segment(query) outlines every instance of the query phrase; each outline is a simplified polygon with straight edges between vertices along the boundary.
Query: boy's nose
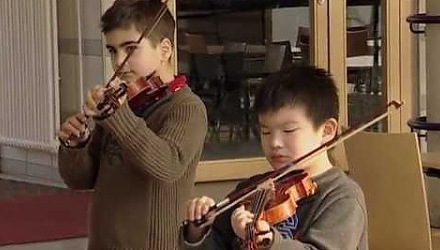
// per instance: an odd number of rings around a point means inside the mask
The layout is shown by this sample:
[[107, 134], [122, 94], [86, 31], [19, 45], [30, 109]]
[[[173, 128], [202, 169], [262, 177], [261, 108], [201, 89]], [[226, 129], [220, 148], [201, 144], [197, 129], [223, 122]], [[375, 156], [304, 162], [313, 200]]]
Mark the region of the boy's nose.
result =
[[119, 55], [115, 60], [114, 63], [117, 69], [118, 68], [119, 68], [123, 61]]
[[282, 140], [280, 140], [282, 139], [276, 136], [273, 136], [271, 139], [271, 147], [274, 148], [282, 148], [283, 144]]
[[[119, 68], [122, 64], [125, 59], [125, 56], [121, 53], [117, 53], [114, 58], [114, 63], [115, 69]], [[126, 66], [125, 64], [124, 67]]]

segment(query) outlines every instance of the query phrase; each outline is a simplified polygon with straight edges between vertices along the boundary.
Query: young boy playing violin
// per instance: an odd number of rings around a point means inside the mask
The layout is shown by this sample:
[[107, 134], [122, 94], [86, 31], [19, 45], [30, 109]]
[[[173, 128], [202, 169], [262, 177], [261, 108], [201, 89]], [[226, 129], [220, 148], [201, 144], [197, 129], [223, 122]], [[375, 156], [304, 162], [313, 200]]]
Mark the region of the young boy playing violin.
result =
[[[117, 79], [112, 85], [116, 89], [122, 80], [129, 85], [139, 79], [160, 79], [166, 86], [168, 94], [159, 105], [147, 105], [140, 113], [131, 109], [130, 98], [126, 93], [118, 98], [119, 108], [111, 108], [110, 115], [102, 115], [109, 110], [107, 104], [100, 110], [97, 103], [102, 103], [104, 91], [110, 89], [101, 84], [89, 92], [83, 107], [84, 111], [67, 119], [61, 127], [59, 137], [63, 144], [59, 149], [59, 171], [68, 186], [74, 189], [94, 189], [91, 210], [88, 249], [94, 250], [111, 249], [143, 249], [147, 250], [170, 249], [178, 249], [179, 226], [182, 220], [181, 208], [186, 200], [190, 198], [195, 176], [195, 169], [201, 155], [207, 128], [207, 119], [204, 104], [187, 86], [185, 76], [175, 76], [172, 61], [174, 42], [175, 21], [166, 6], [158, 1], [132, 0], [117, 0], [105, 13], [101, 19], [102, 31], [105, 36], [106, 44], [115, 70], [120, 67], [127, 54], [132, 53], [126, 64], [122, 66]], [[137, 43], [143, 32], [152, 28], [159, 10], [167, 10], [150, 34]], [[96, 127], [91, 132], [87, 119], [92, 117]]]
[[[338, 129], [338, 99], [337, 90], [331, 77], [323, 70], [308, 66], [293, 66], [267, 77], [256, 95], [255, 106], [261, 132], [261, 143], [266, 158], [272, 167], [276, 170], [303, 156], [334, 138]], [[359, 186], [342, 171], [331, 164], [326, 151], [295, 167], [299, 169], [303, 169], [317, 185], [315, 193], [298, 201], [296, 213], [282, 223], [282, 227], [271, 226], [268, 221], [261, 219], [255, 221], [255, 239], [258, 249], [321, 249], [344, 250], [367, 249], [367, 215], [363, 192]], [[252, 213], [240, 204], [214, 218], [210, 209], [216, 202], [211, 198], [205, 196], [189, 200], [185, 210], [187, 223], [183, 226], [181, 243], [184, 249], [241, 249], [247, 237], [246, 225], [252, 222], [257, 215]], [[253, 177], [237, 186], [238, 190], [259, 177]], [[206, 217], [208, 221], [200, 226], [194, 222]]]

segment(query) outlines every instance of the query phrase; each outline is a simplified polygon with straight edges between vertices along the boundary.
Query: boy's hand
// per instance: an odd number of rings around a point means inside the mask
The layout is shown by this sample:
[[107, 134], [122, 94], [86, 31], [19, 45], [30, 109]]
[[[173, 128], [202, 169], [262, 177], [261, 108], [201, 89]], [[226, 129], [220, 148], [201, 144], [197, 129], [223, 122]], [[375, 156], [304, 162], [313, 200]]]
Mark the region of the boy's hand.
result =
[[[235, 234], [243, 240], [246, 240], [246, 225], [252, 222], [255, 215], [245, 209], [243, 205], [235, 209], [231, 216], [231, 224]], [[273, 234], [270, 230], [270, 226], [269, 223], [263, 220], [258, 220], [256, 224], [256, 230], [258, 234], [256, 241], [257, 244], [263, 243], [263, 241], [267, 241], [271, 242], [273, 238]]]
[[93, 89], [88, 91], [86, 100], [83, 106], [83, 110], [86, 115], [90, 117], [98, 117], [102, 116], [103, 110], [109, 109], [109, 105], [105, 105], [102, 109], [98, 109], [98, 104], [104, 101], [104, 93], [107, 89], [102, 85], [98, 85], [93, 88]]
[[90, 134], [87, 128], [87, 118], [83, 113], [79, 113], [70, 117], [62, 124], [60, 129], [57, 134], [60, 140], [67, 146], [71, 147], [75, 147], [84, 142], [87, 141]]
[[210, 217], [207, 222], [200, 226], [196, 226], [195, 223], [190, 223], [201, 219], [208, 214], [211, 206], [215, 205], [215, 202], [211, 197], [201, 196], [203, 197], [198, 197], [188, 201], [186, 207], [185, 220], [191, 222], [186, 225], [185, 233], [185, 237], [186, 241], [192, 243], [200, 241], [205, 234], [206, 234], [208, 230], [210, 225], [214, 222], [215, 217]]
[[[108, 89], [103, 85], [99, 85], [95, 86], [92, 90], [88, 91], [86, 100], [83, 106], [84, 113], [90, 117], [102, 117], [104, 113], [112, 113], [114, 112], [109, 105], [105, 105], [99, 110], [98, 105], [105, 100], [104, 93], [110, 89], [118, 89], [120, 86], [120, 80], [118, 79], [110, 83], [110, 87]], [[127, 98], [127, 94], [125, 94], [118, 99], [119, 105], [121, 105], [125, 102]]]

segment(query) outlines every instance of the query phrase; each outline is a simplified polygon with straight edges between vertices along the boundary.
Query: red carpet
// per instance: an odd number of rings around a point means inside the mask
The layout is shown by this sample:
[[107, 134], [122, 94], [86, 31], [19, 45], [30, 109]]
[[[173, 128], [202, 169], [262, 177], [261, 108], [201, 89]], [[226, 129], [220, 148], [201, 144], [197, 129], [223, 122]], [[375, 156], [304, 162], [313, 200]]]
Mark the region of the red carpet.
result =
[[47, 195], [19, 197], [0, 200], [0, 245], [19, 244], [44, 241], [49, 241], [70, 238], [83, 237], [87, 235], [87, 218], [89, 202], [91, 194], [86, 192], [82, 193], [68, 191], [60, 193]]

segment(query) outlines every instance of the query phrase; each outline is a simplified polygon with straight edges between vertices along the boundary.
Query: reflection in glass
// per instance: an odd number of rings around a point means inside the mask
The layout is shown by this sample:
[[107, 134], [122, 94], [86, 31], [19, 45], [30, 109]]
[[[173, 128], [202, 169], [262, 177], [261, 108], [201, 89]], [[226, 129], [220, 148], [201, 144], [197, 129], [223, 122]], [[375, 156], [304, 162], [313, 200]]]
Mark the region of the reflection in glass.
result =
[[267, 75], [293, 63], [309, 63], [309, 12], [308, 1], [282, 1], [273, 7], [274, 1], [261, 1], [256, 5], [252, 6], [246, 1], [247, 5], [240, 5], [240, 1], [209, 1], [209, 5], [203, 1], [182, 1], [178, 6], [177, 14], [178, 28], [178, 69], [180, 74], [185, 74], [189, 77], [192, 89], [203, 101], [207, 107], [209, 128], [202, 160], [244, 158], [262, 156], [259, 139], [257, 120], [253, 112], [253, 103], [255, 92], [261, 82]]
[[[365, 120], [365, 116], [372, 115], [386, 106], [386, 91], [385, 87], [382, 83], [382, 78], [381, 69], [382, 65], [381, 50], [381, 37], [380, 0], [371, 0], [369, 1], [347, 1], [347, 56], [347, 79], [348, 109], [349, 127], [353, 126]], [[386, 121], [382, 121], [371, 127], [369, 130], [374, 131], [386, 131]]]

